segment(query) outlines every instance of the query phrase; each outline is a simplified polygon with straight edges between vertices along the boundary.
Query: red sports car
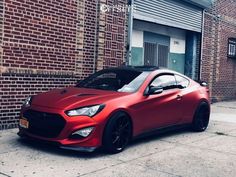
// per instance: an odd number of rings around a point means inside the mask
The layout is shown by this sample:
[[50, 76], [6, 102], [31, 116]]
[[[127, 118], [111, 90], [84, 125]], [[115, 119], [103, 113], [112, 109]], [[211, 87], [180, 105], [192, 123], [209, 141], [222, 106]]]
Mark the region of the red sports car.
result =
[[166, 69], [154, 67], [127, 67], [129, 66], [101, 70], [95, 73], [80, 82], [75, 86], [62, 89], [56, 89], [51, 91], [27, 98], [22, 107], [19, 124], [19, 135], [41, 140], [55, 143], [62, 148], [83, 151], [92, 151], [99, 147], [103, 147], [109, 152], [114, 153], [121, 152], [132, 139], [159, 130], [165, 130], [185, 126], [191, 126], [194, 131], [204, 131], [208, 126], [210, 110], [209, 95], [207, 87], [204, 82], [198, 83], [179, 73]]

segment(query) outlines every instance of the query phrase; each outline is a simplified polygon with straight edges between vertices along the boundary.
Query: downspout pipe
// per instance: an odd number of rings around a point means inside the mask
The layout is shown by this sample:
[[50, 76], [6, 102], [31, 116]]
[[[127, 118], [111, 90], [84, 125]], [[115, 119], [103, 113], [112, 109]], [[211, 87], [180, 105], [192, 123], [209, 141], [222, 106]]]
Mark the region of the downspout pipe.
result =
[[201, 43], [201, 49], [200, 53], [199, 68], [199, 74], [198, 79], [201, 80], [202, 79], [202, 75], [201, 77], [202, 74], [201, 71], [202, 73], [202, 68], [203, 54], [203, 42], [204, 38], [205, 24], [205, 15], [206, 11], [204, 8], [202, 15], [202, 28]]
[[127, 54], [126, 65], [131, 65], [131, 59], [132, 55], [131, 57], [132, 43], [132, 39], [133, 23], [133, 16], [134, 10], [133, 8], [134, 0], [130, 0], [128, 1], [129, 9], [128, 25], [128, 34], [127, 47], [126, 51], [127, 49]]
[[94, 50], [93, 65], [93, 73], [96, 72], [97, 68], [97, 61], [98, 55], [97, 57], [98, 53], [98, 24], [99, 12], [99, 8], [98, 10], [99, 6], [99, 0], [96, 0], [96, 10], [95, 15], [96, 13], [95, 22], [95, 34], [94, 38], [95, 36], [94, 45]]

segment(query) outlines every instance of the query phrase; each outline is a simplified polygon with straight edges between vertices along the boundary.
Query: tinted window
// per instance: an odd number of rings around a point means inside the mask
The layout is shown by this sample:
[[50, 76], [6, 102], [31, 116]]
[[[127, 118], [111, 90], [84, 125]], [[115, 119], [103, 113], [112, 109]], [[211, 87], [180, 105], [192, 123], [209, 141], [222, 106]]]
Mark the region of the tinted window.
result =
[[120, 92], [133, 92], [137, 90], [138, 90], [138, 89], [145, 80], [150, 73], [148, 72], [144, 72], [138, 76], [133, 80], [129, 83], [124, 85], [121, 89], [117, 90]]
[[181, 76], [177, 75], [175, 75], [176, 81], [179, 88], [184, 88], [188, 87], [189, 83], [189, 80]]
[[130, 70], [121, 70], [115, 69], [117, 70], [110, 69], [107, 69], [100, 71], [93, 74], [78, 84], [77, 87], [88, 88], [117, 91], [122, 92], [133, 92], [137, 90], [142, 84], [150, 72], [142, 72]]
[[97, 77], [90, 77], [90, 79], [87, 79], [86, 82], [85, 81], [83, 85], [84, 87], [93, 88], [97, 88], [102, 89], [102, 88], [110, 90], [115, 90], [119, 87], [120, 81], [117, 76], [117, 73], [111, 72], [107, 72], [105, 73], [100, 73], [102, 74], [95, 76]]
[[176, 81], [174, 75], [162, 75], [160, 76], [159, 76], [153, 80], [153, 82], [149, 85], [152, 86], [157, 87], [161, 87], [165, 90], [169, 89], [176, 88]]

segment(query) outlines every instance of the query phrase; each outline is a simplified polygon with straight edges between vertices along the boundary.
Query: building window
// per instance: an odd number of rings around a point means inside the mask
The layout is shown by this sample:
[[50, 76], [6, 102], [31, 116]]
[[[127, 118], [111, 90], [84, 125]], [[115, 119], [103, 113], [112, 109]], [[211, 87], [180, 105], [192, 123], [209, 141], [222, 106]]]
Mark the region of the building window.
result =
[[228, 43], [228, 57], [231, 58], [236, 58], [236, 38], [229, 38]]

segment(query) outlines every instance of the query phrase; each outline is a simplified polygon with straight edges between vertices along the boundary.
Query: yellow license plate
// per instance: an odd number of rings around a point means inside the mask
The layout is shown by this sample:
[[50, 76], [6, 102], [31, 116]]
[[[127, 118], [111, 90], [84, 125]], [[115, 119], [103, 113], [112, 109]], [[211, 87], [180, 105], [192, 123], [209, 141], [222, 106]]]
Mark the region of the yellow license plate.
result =
[[29, 123], [26, 119], [22, 118], [24, 119], [20, 119], [19, 125], [23, 128], [24, 128], [28, 129], [29, 127]]

